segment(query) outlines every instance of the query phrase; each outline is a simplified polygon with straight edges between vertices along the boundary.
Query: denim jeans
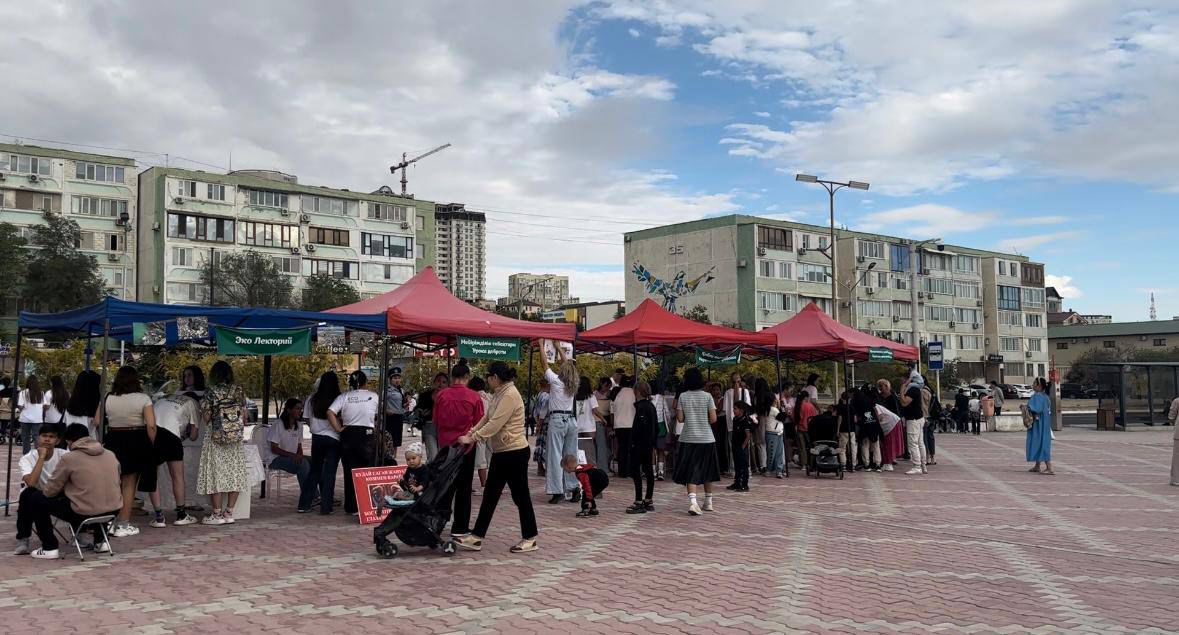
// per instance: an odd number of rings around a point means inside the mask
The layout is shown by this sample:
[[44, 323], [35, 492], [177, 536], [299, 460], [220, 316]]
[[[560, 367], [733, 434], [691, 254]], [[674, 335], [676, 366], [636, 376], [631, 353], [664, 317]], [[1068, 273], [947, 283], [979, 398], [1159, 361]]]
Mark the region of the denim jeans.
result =
[[435, 456], [437, 456], [439, 448], [438, 447], [437, 432], [436, 425], [432, 422], [422, 425], [421, 432], [422, 442], [426, 452], [426, 462], [432, 461]]
[[765, 435], [765, 446], [767, 455], [766, 466], [770, 472], [777, 474], [785, 472], [785, 453], [784, 442], [782, 434], [776, 434], [767, 432]]
[[20, 422], [22, 446], [22, 452], [26, 454], [30, 452], [39, 434], [41, 423], [31, 422]]
[[325, 435], [315, 434], [312, 436], [311, 457], [311, 474], [314, 481], [311, 488], [315, 490], [317, 486], [321, 497], [320, 509], [321, 513], [330, 513], [333, 509], [336, 476], [340, 461], [340, 441]]
[[547, 423], [546, 454], [546, 481], [545, 492], [550, 495], [562, 494], [576, 489], [578, 485], [576, 478], [572, 473], [566, 473], [561, 467], [560, 463], [563, 456], [568, 455], [576, 456], [577, 450], [577, 430], [576, 421], [572, 415], [555, 413], [548, 416]]
[[287, 472], [296, 475], [300, 488], [300, 494], [298, 504], [298, 509], [303, 510], [310, 509], [315, 491], [314, 483], [311, 476], [312, 469], [310, 460], [306, 458], [297, 464], [293, 458], [282, 456], [275, 456], [270, 464], [270, 468]]

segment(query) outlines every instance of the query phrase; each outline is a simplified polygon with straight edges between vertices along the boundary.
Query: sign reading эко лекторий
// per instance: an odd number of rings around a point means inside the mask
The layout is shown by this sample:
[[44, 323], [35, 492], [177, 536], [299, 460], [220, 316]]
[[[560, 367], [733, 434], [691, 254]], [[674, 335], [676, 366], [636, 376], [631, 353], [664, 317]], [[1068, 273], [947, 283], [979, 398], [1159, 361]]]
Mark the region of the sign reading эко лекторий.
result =
[[311, 334], [309, 328], [297, 329], [237, 329], [218, 326], [216, 330], [217, 352], [226, 355], [305, 355], [310, 353]]
[[460, 337], [458, 339], [458, 353], [460, 357], [512, 361], [520, 361], [520, 340], [515, 338], [471, 337]]

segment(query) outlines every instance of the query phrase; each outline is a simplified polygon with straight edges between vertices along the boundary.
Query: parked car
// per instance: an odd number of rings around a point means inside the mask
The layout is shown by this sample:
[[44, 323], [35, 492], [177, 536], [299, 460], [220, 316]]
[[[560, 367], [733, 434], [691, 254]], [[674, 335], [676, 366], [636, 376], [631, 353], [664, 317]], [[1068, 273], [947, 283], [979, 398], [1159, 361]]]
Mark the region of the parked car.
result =
[[1114, 398], [1116, 395], [1115, 391], [1109, 387], [1092, 387], [1085, 389], [1085, 398], [1091, 399]]
[[1034, 392], [1031, 386], [1023, 384], [1012, 384], [1011, 386], [1016, 394], [1016, 398], [1023, 399], [1029, 399], [1033, 396]]
[[1013, 399], [1018, 398], [1018, 395], [1014, 385], [1010, 384], [998, 384], [1002, 392], [1004, 397], [1008, 399]]
[[1081, 384], [1075, 383], [1062, 383], [1060, 389], [1062, 398], [1077, 399], [1086, 398], [1086, 389]]
[[992, 393], [992, 389], [989, 385], [981, 384], [969, 384], [968, 387], [969, 389], [974, 391], [974, 395], [981, 397], [985, 395], [990, 396]]

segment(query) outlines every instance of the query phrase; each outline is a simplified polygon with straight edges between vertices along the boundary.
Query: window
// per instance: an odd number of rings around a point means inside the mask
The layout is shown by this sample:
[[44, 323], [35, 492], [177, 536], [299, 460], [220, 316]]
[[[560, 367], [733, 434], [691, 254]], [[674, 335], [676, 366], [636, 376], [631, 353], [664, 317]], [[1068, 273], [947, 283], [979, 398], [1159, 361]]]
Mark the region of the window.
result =
[[88, 180], [102, 182], [113, 182], [120, 183], [124, 182], [125, 172], [123, 167], [84, 162], [76, 162], [76, 178], [84, 180]]
[[892, 276], [893, 284], [893, 288], [899, 290], [908, 290], [910, 281], [908, 274], [895, 274]]
[[884, 259], [884, 244], [881, 242], [860, 240], [858, 243], [858, 255], [865, 258]]
[[367, 255], [395, 258], [413, 258], [413, 238], [404, 236], [395, 236], [376, 234], [362, 233], [361, 253]]
[[983, 347], [983, 336], [965, 335], [957, 336], [959, 350], [981, 350]]
[[802, 306], [806, 306], [808, 304], [815, 304], [823, 311], [829, 314], [831, 313], [831, 302], [829, 298], [800, 297], [800, 302]]
[[209, 200], [220, 201], [225, 201], [225, 186], [217, 184], [207, 184], [207, 197]]
[[1043, 352], [1043, 340], [1039, 338], [1027, 338], [1027, 350], [1031, 352]]
[[944, 253], [938, 253], [922, 252], [920, 255], [921, 268], [933, 271], [950, 271], [952, 256]]
[[168, 213], [168, 237], [181, 238], [192, 240], [234, 243], [234, 221], [230, 219], [225, 219], [188, 214]]
[[1115, 348], [1116, 346], [1116, 342], [1111, 340], [1107, 340], [1103, 341], [1103, 347], [1106, 348]]
[[955, 308], [955, 313], [956, 321], [967, 324], [981, 323], [981, 310], [974, 308]]
[[1164, 347], [1168, 344], [1166, 338], [1154, 338], [1153, 341], [1153, 346], [1158, 347]]
[[178, 195], [184, 197], [193, 198], [197, 198], [197, 182], [189, 180], [182, 180], [178, 182]]
[[758, 226], [758, 247], [770, 250], [788, 251], [792, 250], [792, 232], [786, 229], [766, 226]]
[[888, 288], [888, 282], [889, 274], [885, 272], [877, 272], [877, 288], [882, 288], [880, 289]]
[[108, 233], [104, 232], [81, 231], [75, 245], [75, 249], [118, 252], [125, 250], [125, 235], [121, 232]]
[[1006, 362], [1005, 365], [1006, 376], [1016, 376], [1021, 377], [1025, 376], [1025, 371], [1026, 365], [1022, 362]]
[[390, 204], [370, 202], [368, 206], [368, 218], [370, 219], [403, 222], [408, 218], [408, 208], [404, 206]]
[[1025, 326], [1033, 328], [1038, 328], [1042, 327], [1042, 321], [1043, 317], [1042, 314], [1028, 313], [1025, 316]]
[[910, 270], [910, 251], [908, 245], [900, 244], [890, 244], [889, 248], [890, 252], [890, 270], [896, 272], [905, 272]]
[[1056, 349], [1059, 350], [1068, 350], [1069, 346], [1070, 345], [1066, 342], [1058, 342], [1056, 345]]
[[192, 248], [172, 247], [171, 252], [171, 265], [179, 267], [192, 267], [196, 266]]
[[313, 213], [337, 215], [345, 215], [356, 216], [358, 205], [357, 201], [334, 198], [304, 195], [302, 198], [302, 211], [306, 213]]
[[311, 227], [308, 231], [310, 243], [335, 246], [349, 246], [349, 231], [342, 229], [335, 229]]
[[291, 248], [298, 246], [299, 231], [297, 226], [252, 222], [243, 223], [245, 232], [244, 245]]
[[1022, 288], [1022, 300], [1025, 307], [1030, 308], [1043, 308], [1045, 305], [1045, 290], [1041, 288]]
[[323, 260], [303, 258], [305, 275], [328, 275], [342, 279], [359, 279], [359, 264], [354, 262]]
[[419, 215], [415, 217], [415, 225], [417, 231], [424, 231], [425, 227], [424, 226], [424, 217]]
[[954, 258], [954, 268], [955, 272], [973, 274], [978, 274], [980, 271], [980, 258], [974, 256], [962, 255], [956, 255]]
[[34, 174], [44, 176], [51, 176], [51, 159], [13, 154], [7, 155], [0, 155], [0, 165], [6, 165], [9, 171], [17, 173], [28, 174]]
[[894, 302], [892, 308], [894, 316], [900, 319], [912, 319], [912, 304], [909, 302]]
[[935, 305], [926, 305], [926, 319], [931, 321], [948, 322], [955, 320], [954, 307]]
[[1013, 277], [1018, 277], [1018, 273], [1019, 269], [1018, 264], [1014, 262], [1009, 262], [1009, 274]]
[[819, 235], [818, 240], [819, 250], [824, 250], [828, 247], [829, 237], [825, 235]]
[[891, 317], [891, 303], [886, 301], [859, 301], [859, 309], [860, 315], [867, 317]]
[[166, 302], [198, 302], [202, 300], [202, 294], [200, 285], [193, 283], [168, 283], [166, 288], [167, 290], [167, 297]]
[[959, 298], [976, 300], [981, 299], [980, 283], [976, 282], [954, 281], [954, 295]]
[[1026, 263], [1022, 267], [1021, 283], [1025, 286], [1042, 287], [1044, 283], [1044, 270], [1043, 265]]
[[1023, 348], [1022, 342], [1022, 338], [1016, 337], [1000, 337], [1000, 350], [1006, 352], [1022, 352]]
[[805, 263], [799, 263], [798, 267], [799, 281], [822, 283], [829, 283], [831, 267], [827, 266]]
[[998, 309], [1007, 310], [1017, 311], [1021, 310], [1021, 295], [1020, 288], [1000, 285], [998, 288]]
[[924, 277], [923, 282], [924, 290], [928, 292], [943, 295], [954, 295], [954, 284], [952, 279], [946, 278], [938, 278]]
[[811, 235], [803, 233], [800, 234], [801, 238], [801, 247], [804, 249], [811, 249]]
[[1022, 326], [1022, 314], [1018, 312], [1008, 311], [999, 311], [998, 316], [999, 324], [1009, 326]]
[[128, 202], [123, 200], [107, 199], [82, 196], [73, 196], [72, 201], [72, 213], [116, 218], [128, 212]]
[[288, 275], [298, 275], [300, 271], [300, 258], [297, 256], [275, 256], [273, 259], [275, 265], [279, 272]]
[[388, 280], [392, 279], [393, 265], [383, 265], [383, 279]]
[[792, 276], [792, 263], [783, 261], [759, 260], [759, 276], [767, 278], [779, 278], [790, 279]]
[[1006, 261], [998, 260], [998, 271], [999, 275], [1006, 276]]
[[249, 200], [251, 206], [284, 209], [288, 209], [288, 195], [285, 193], [262, 190], [249, 190]]
[[759, 292], [759, 308], [774, 311], [793, 311], [796, 309], [794, 296], [788, 294], [777, 292]]

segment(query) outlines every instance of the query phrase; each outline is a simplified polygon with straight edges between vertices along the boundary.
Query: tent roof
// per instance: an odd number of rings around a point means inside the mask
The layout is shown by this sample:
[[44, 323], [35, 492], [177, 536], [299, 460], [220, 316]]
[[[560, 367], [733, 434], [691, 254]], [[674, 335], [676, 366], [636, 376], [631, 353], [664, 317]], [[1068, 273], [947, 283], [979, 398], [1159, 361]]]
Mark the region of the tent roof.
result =
[[869, 348], [886, 348], [892, 350], [894, 359], [905, 361], [917, 361], [918, 351], [916, 347], [873, 336], [839, 323], [812, 302], [793, 317], [781, 323], [763, 330], [762, 333], [772, 333], [777, 336], [779, 349], [791, 358], [801, 360], [850, 359], [860, 361], [868, 360]]
[[579, 347], [597, 351], [612, 350], [632, 350], [637, 347], [641, 352], [664, 352], [687, 346], [719, 347], [739, 345], [773, 347], [777, 341], [776, 335], [753, 332], [700, 323], [667, 311], [651, 299], [647, 299], [631, 312], [611, 322], [584, 332], [578, 337]]
[[314, 312], [277, 309], [173, 305], [133, 302], [109, 296], [96, 304], [53, 314], [21, 312], [18, 325], [23, 329], [44, 332], [70, 332], [101, 336], [108, 320], [111, 328], [111, 335], [123, 338], [130, 336], [134, 323], [173, 322], [179, 317], [207, 317], [210, 325], [243, 328], [294, 328], [324, 325], [341, 326], [356, 330], [383, 332], [385, 323], [382, 315], [329, 314]]
[[391, 292], [353, 304], [333, 309], [329, 312], [364, 313], [381, 312], [389, 335], [420, 344], [448, 344], [454, 336], [539, 338], [572, 341], [576, 334], [576, 326], [572, 324], [547, 324], [513, 319], [480, 309], [455, 297], [438, 279], [432, 267], [427, 267]]

